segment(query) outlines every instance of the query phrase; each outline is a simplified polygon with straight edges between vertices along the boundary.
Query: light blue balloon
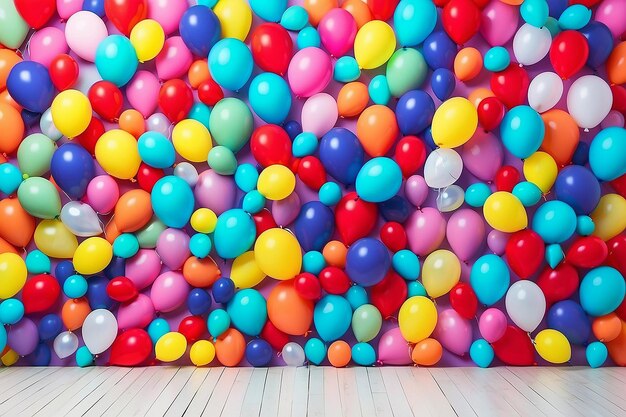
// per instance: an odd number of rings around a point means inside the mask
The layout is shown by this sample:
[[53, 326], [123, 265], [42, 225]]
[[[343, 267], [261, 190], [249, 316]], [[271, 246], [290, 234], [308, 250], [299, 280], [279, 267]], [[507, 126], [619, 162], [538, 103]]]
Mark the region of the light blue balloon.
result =
[[248, 0], [251, 8], [255, 14], [264, 20], [275, 23], [280, 21], [283, 14], [286, 10], [287, 6], [287, 0]]
[[485, 54], [484, 57], [484, 67], [488, 70], [492, 72], [496, 72], [501, 71], [505, 69], [509, 66], [510, 62], [510, 56], [508, 51], [504, 47], [500, 46], [490, 48]]
[[598, 368], [604, 364], [608, 357], [608, 350], [605, 344], [601, 342], [597, 341], [589, 344], [586, 349], [586, 358], [588, 363], [591, 368]]
[[588, 236], [593, 233], [595, 229], [595, 225], [591, 217], [585, 215], [577, 216], [577, 224], [576, 233], [582, 236]]
[[545, 126], [543, 120], [537, 112], [529, 106], [523, 105], [515, 107], [508, 111], [504, 117], [500, 127], [502, 141], [507, 150], [516, 157], [523, 159], [527, 158], [538, 150], [543, 141], [545, 130]]
[[218, 337], [226, 331], [230, 327], [231, 321], [229, 314], [225, 310], [221, 309], [217, 309], [212, 311], [209, 315], [207, 319], [207, 324], [209, 332], [214, 338]]
[[94, 365], [95, 358], [93, 354], [89, 350], [86, 346], [82, 346], [77, 350], [75, 355], [77, 367], [78, 366], [82, 368]]
[[369, 366], [373, 365], [376, 361], [376, 353], [373, 347], [369, 344], [364, 342], [360, 342], [352, 346], [351, 353], [352, 359], [357, 365], [364, 366]]
[[314, 324], [318, 334], [322, 340], [329, 342], [334, 341], [342, 337], [350, 327], [352, 314], [352, 310], [347, 300], [341, 296], [335, 295], [326, 295], [317, 303], [314, 309]]
[[590, 166], [595, 176], [600, 180], [607, 181], [611, 181], [625, 174], [626, 174], [626, 129], [619, 127], [610, 127], [600, 131], [594, 138], [591, 143], [589, 150], [589, 160]]
[[465, 196], [465, 202], [472, 207], [478, 208], [482, 207], [487, 199], [492, 193], [492, 192], [488, 185], [482, 182], [478, 182], [471, 185], [466, 189]]
[[324, 360], [326, 358], [327, 350], [324, 342], [317, 338], [310, 338], [306, 343], [304, 347], [305, 356], [309, 362], [319, 366]]
[[144, 133], [139, 137], [137, 145], [139, 154], [143, 162], [152, 167], [160, 169], [171, 167], [175, 163], [176, 153], [174, 147], [171, 141], [166, 138], [163, 134], [153, 131], [149, 131]]
[[308, 12], [302, 6], [294, 5], [286, 9], [282, 16], [280, 20], [280, 24], [286, 29], [292, 31], [299, 31], [303, 29], [308, 23], [309, 19]]
[[412, 251], [404, 249], [395, 253], [392, 258], [392, 264], [393, 268], [400, 276], [406, 280], [411, 281], [417, 280], [420, 273], [420, 262], [418, 256]]
[[196, 257], [200, 259], [207, 257], [211, 251], [212, 245], [210, 237], [208, 235], [201, 233], [196, 233], [190, 238], [189, 245], [190, 252]]
[[208, 129], [209, 127], [209, 123], [211, 111], [209, 107], [203, 103], [199, 102], [193, 105], [188, 114], [187, 118], [195, 120], [201, 123]]
[[308, 47], [317, 47], [319, 48], [321, 44], [321, 40], [318, 32], [314, 27], [308, 26], [300, 31], [297, 37], [296, 44], [299, 50], [304, 49]]
[[393, 18], [395, 30], [398, 42], [402, 46], [416, 46], [424, 41], [436, 26], [438, 16], [436, 7], [431, 0], [403, 0], [398, 5], [395, 10]]
[[369, 297], [367, 291], [362, 287], [358, 285], [352, 285], [349, 289], [344, 295], [353, 310], [355, 310], [359, 307], [365, 304], [369, 304]]
[[27, 269], [29, 273], [34, 274], [50, 273], [51, 269], [51, 262], [49, 257], [39, 250], [31, 250], [27, 255], [25, 261]]
[[252, 190], [245, 195], [243, 199], [242, 207], [244, 211], [253, 214], [257, 213], [263, 209], [266, 202], [266, 198], [257, 190]]
[[591, 19], [592, 11], [588, 8], [581, 4], [574, 4], [565, 9], [558, 19], [558, 23], [560, 28], [564, 30], [578, 30], [582, 28], [588, 24]]
[[266, 72], [258, 75], [253, 79], [250, 85], [248, 98], [251, 106], [255, 113], [264, 121], [271, 124], [282, 124], [287, 117], [291, 108], [292, 101], [290, 89], [285, 79], [274, 73]]
[[336, 182], [329, 181], [324, 184], [320, 187], [319, 194], [319, 200], [327, 206], [331, 206], [335, 205], [341, 200], [342, 194], [341, 188]]
[[587, 314], [594, 316], [602, 316], [612, 312], [623, 302], [626, 291], [626, 285], [623, 276], [613, 267], [603, 266], [590, 270], [584, 277], [580, 285], [579, 292], [581, 305]]
[[546, 246], [545, 253], [545, 257], [546, 261], [550, 267], [554, 269], [564, 258], [565, 256], [561, 247], [559, 244], [551, 244]]
[[522, 203], [525, 207], [529, 207], [533, 206], [538, 203], [541, 199], [542, 195], [542, 190], [533, 183], [526, 181], [522, 181], [515, 185], [511, 193], [518, 198]]
[[169, 227], [178, 228], [184, 227], [188, 222], [194, 209], [194, 196], [189, 184], [179, 177], [170, 175], [162, 178], [156, 182], [151, 192], [151, 199], [153, 210], [156, 215], [163, 223]]
[[510, 276], [509, 269], [505, 262], [498, 256], [494, 254], [489, 254], [479, 257], [472, 267], [470, 274], [470, 283], [478, 299], [483, 305], [490, 306], [499, 301], [506, 293], [509, 287], [510, 281]]
[[248, 192], [254, 190], [258, 181], [259, 174], [257, 170], [253, 165], [248, 163], [245, 163], [238, 166], [234, 176], [235, 182], [239, 189], [245, 192]]
[[360, 170], [357, 176], [355, 186], [357, 194], [365, 201], [377, 203], [389, 200], [398, 193], [402, 184], [402, 173], [396, 162], [389, 158], [385, 157], [376, 157], [365, 163]]
[[208, 58], [208, 65], [213, 79], [222, 87], [232, 91], [237, 91], [245, 85], [251, 76], [253, 68], [253, 59], [249, 48], [240, 40], [233, 38], [224, 38], [219, 41], [211, 48]]
[[357, 62], [355, 58], [351, 56], [343, 56], [336, 61], [335, 66], [333, 72], [333, 76], [334, 80], [338, 82], [345, 83], [351, 82], [356, 80], [361, 76], [361, 71]]
[[5, 348], [7, 344], [7, 334], [6, 330], [4, 326], [0, 326], [0, 351], [3, 351]]
[[532, 221], [532, 229], [541, 236], [545, 243], [549, 244], [556, 243], [562, 243], [571, 237], [576, 230], [577, 222], [577, 218], [573, 209], [567, 204], [558, 200], [554, 200], [543, 203], [536, 211]]
[[310, 251], [305, 253], [303, 257], [303, 271], [318, 275], [326, 265], [326, 262], [322, 254], [318, 251]]
[[138, 59], [135, 50], [130, 41], [127, 37], [120, 35], [111, 35], [101, 41], [97, 48], [95, 58], [95, 64], [98, 71], [103, 80], [109, 81], [119, 87], [126, 85], [133, 78], [138, 66]]
[[302, 132], [295, 137], [292, 146], [292, 152], [294, 156], [300, 158], [306, 156], [313, 155], [318, 147], [318, 139], [313, 133], [309, 132]]
[[148, 333], [151, 339], [153, 344], [156, 344], [159, 339], [164, 335], [171, 331], [169, 323], [165, 319], [161, 318], [157, 318], [152, 321], [148, 327]]
[[413, 281], [408, 284], [408, 298], [416, 296], [427, 296], [427, 292], [424, 286], [418, 281]]
[[469, 353], [471, 358], [476, 365], [482, 368], [487, 368], [492, 362], [494, 358], [494, 351], [490, 344], [486, 340], [482, 339], [477, 339], [471, 344]]
[[525, 22], [533, 26], [540, 28], [545, 25], [547, 19], [549, 15], [549, 8], [548, 4], [546, 0], [524, 0], [520, 7], [520, 13]]
[[134, 234], [128, 233], [124, 233], [116, 237], [113, 243], [113, 250], [114, 256], [119, 257], [126, 259], [133, 257], [137, 253], [139, 249], [139, 242], [137, 238]]
[[256, 227], [254, 222], [250, 215], [241, 209], [231, 209], [221, 214], [218, 218], [214, 234], [214, 242], [216, 250], [219, 256], [226, 259], [230, 259], [235, 258], [250, 249], [253, 244], [256, 237]]
[[76, 274], [67, 278], [63, 284], [63, 291], [65, 295], [69, 298], [79, 298], [84, 296], [87, 292], [88, 288], [88, 284], [86, 279], [81, 275]]
[[21, 171], [15, 166], [9, 163], [2, 163], [0, 166], [0, 192], [9, 195], [15, 193], [19, 187], [23, 179]]
[[383, 105], [387, 105], [391, 98], [391, 94], [387, 79], [385, 75], [379, 74], [372, 78], [368, 86], [368, 90], [370, 98], [375, 104]]
[[258, 336], [261, 332], [267, 320], [267, 311], [266, 300], [257, 290], [249, 288], [237, 291], [232, 299], [227, 306], [227, 311], [234, 327], [243, 333], [250, 336]]
[[23, 318], [25, 310], [23, 304], [19, 299], [10, 298], [5, 300], [0, 303], [0, 323], [6, 325], [12, 325], [17, 323]]

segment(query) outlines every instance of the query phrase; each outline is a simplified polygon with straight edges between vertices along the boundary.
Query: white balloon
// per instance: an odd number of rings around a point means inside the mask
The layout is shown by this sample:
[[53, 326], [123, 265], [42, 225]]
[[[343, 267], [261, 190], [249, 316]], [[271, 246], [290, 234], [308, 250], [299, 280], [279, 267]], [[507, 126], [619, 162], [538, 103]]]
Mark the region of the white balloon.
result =
[[452, 185], [440, 191], [437, 197], [436, 201], [437, 207], [440, 212], [449, 212], [453, 211], [457, 209], [463, 204], [464, 200], [464, 190], [460, 186], [456, 185]]
[[58, 141], [63, 135], [56, 127], [53, 122], [52, 117], [51, 110], [49, 107], [42, 115], [40, 119], [40, 128], [42, 133], [47, 136], [54, 141]]
[[518, 30], [513, 40], [513, 49], [515, 57], [520, 64], [527, 65], [532, 65], [542, 60], [549, 52], [552, 41], [552, 37], [550, 32], [546, 27], [538, 28], [529, 24], [525, 23]]
[[55, 352], [59, 358], [63, 359], [70, 356], [75, 353], [78, 348], [79, 342], [77, 336], [73, 333], [69, 331], [66, 331], [59, 334], [54, 340], [53, 344], [53, 348]]
[[162, 134], [166, 137], [171, 137], [171, 132], [172, 124], [163, 113], [153, 113], [146, 121], [146, 129], [149, 131], [154, 131], [158, 132]]
[[303, 348], [298, 344], [294, 342], [289, 342], [283, 347], [281, 355], [285, 363], [289, 366], [303, 366], [305, 363], [305, 354]]
[[99, 354], [107, 350], [113, 343], [117, 337], [118, 327], [117, 321], [114, 315], [109, 310], [103, 309], [95, 309], [86, 317], [82, 326], [82, 334], [85, 344], [91, 353], [95, 355]]
[[545, 296], [539, 287], [533, 281], [527, 280], [520, 280], [513, 284], [509, 289], [506, 295], [505, 305], [508, 315], [518, 327], [528, 332], [534, 331], [542, 321], [545, 314], [546, 306]]
[[575, 120], [579, 127], [586, 129], [590, 129], [595, 127], [603, 121], [610, 111], [612, 106], [613, 100], [612, 92], [608, 84], [601, 78], [594, 75], [586, 75], [577, 79], [570, 87], [567, 97], [567, 107], [570, 114]]
[[463, 169], [463, 162], [461, 157], [455, 150], [446, 148], [439, 148], [430, 153], [424, 165], [424, 177], [428, 186], [432, 188], [444, 188], [449, 186], [456, 182], [460, 177]]
[[308, 98], [302, 108], [301, 114], [302, 128], [304, 132], [310, 132], [319, 138], [333, 128], [338, 118], [338, 110], [336, 101], [332, 96], [326, 93], [318, 93]]
[[105, 39], [108, 35], [108, 31], [106, 26], [102, 19], [97, 15], [89, 11], [79, 11], [71, 16], [67, 21], [65, 28], [65, 38], [70, 49], [80, 57], [85, 60], [91, 62], [95, 61], [96, 50], [101, 41]]
[[537, 75], [530, 83], [528, 91], [528, 101], [530, 106], [539, 113], [543, 113], [552, 108], [558, 103], [563, 93], [563, 83], [561, 78], [554, 72], [544, 72]]
[[74, 235], [82, 237], [97, 236], [103, 232], [98, 216], [90, 205], [76, 201], [70, 201], [64, 205], [61, 211], [60, 218], [63, 223]]
[[176, 165], [174, 169], [174, 175], [184, 180], [189, 186], [194, 187], [198, 181], [199, 175], [195, 167], [191, 164], [187, 162], [181, 162]]

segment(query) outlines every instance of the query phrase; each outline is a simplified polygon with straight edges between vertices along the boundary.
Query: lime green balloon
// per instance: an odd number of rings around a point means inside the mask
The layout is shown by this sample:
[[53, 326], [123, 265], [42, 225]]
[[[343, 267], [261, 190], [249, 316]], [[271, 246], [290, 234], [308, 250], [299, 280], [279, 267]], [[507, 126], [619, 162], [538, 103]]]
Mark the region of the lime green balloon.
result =
[[135, 233], [135, 235], [139, 243], [140, 248], [147, 249], [155, 249], [157, 241], [160, 235], [168, 227], [157, 218], [155, 216], [148, 224], [141, 229]]
[[422, 54], [418, 50], [411, 48], [401, 48], [395, 52], [387, 63], [386, 72], [386, 76], [391, 94], [395, 97], [399, 97], [409, 91], [420, 87], [426, 78], [428, 69], [426, 62]]
[[52, 219], [60, 215], [61, 207], [61, 202], [59, 194], [56, 188], [51, 182], [44, 178], [38, 177], [30, 177], [21, 183], [17, 193], [18, 199], [23, 208], [30, 214], [36, 217], [44, 219]]
[[233, 175], [237, 168], [237, 160], [233, 152], [229, 148], [219, 145], [221, 146], [216, 146], [211, 149], [208, 155], [208, 165], [216, 172], [221, 175]]
[[0, 0], [0, 43], [11, 49], [18, 49], [24, 41], [30, 28], [17, 11], [15, 7], [14, 0]]
[[36, 133], [28, 136], [23, 140], [18, 149], [17, 154], [18, 163], [21, 171], [29, 176], [41, 176], [49, 171], [52, 157], [57, 147], [55, 143], [48, 137], [40, 133]]
[[209, 128], [212, 136], [218, 145], [224, 146], [234, 152], [239, 151], [249, 140], [253, 130], [253, 117], [251, 112], [247, 105], [242, 101], [231, 97], [223, 99], [216, 104], [211, 112], [209, 122]]
[[382, 322], [382, 318], [381, 314], [377, 308], [370, 304], [363, 304], [354, 311], [352, 319], [352, 330], [358, 342], [366, 342], [375, 338], [381, 330]]

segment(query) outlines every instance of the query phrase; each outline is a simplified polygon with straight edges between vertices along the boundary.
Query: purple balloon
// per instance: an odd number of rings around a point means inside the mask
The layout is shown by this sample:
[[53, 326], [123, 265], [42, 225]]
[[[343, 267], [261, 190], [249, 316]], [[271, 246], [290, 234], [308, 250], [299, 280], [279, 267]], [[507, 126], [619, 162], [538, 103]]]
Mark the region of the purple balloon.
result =
[[449, 219], [447, 224], [446, 233], [447, 239], [452, 249], [461, 261], [468, 261], [474, 256], [481, 247], [485, 239], [485, 226], [482, 216], [470, 209], [462, 209], [453, 213]]
[[469, 320], [462, 317], [453, 309], [447, 309], [439, 314], [436, 327], [432, 336], [439, 341], [445, 349], [455, 354], [460, 356], [464, 355], [468, 352], [472, 342], [472, 327]]
[[189, 245], [190, 238], [183, 230], [171, 228], [168, 228], [159, 235], [156, 246], [156, 251], [163, 263], [171, 270], [177, 270], [181, 268], [186, 260], [190, 256]]
[[407, 365], [413, 363], [411, 357], [409, 345], [402, 335], [398, 326], [385, 332], [380, 338], [378, 346], [378, 360], [385, 365]]
[[185, 303], [188, 294], [190, 290], [190, 286], [184, 278], [182, 274], [178, 272], [168, 271], [158, 276], [151, 287], [150, 297], [155, 309], [160, 312], [169, 312], [176, 309]]
[[210, 169], [200, 174], [194, 190], [194, 195], [198, 206], [208, 208], [214, 211], [217, 216], [234, 207], [236, 202], [236, 186], [232, 176], [224, 176], [217, 174], [214, 170]]
[[7, 337], [7, 345], [19, 355], [24, 356], [31, 354], [36, 348], [39, 340], [37, 327], [33, 321], [28, 318], [22, 318], [19, 322], [11, 326], [10, 326]]
[[425, 256], [438, 248], [444, 240], [446, 232], [446, 222], [443, 216], [437, 209], [430, 207], [426, 207], [421, 210], [414, 212], [405, 224], [405, 229], [407, 234], [410, 250], [421, 256]]
[[463, 147], [461, 154], [464, 165], [473, 175], [482, 180], [489, 181], [493, 179], [501, 166], [503, 161], [503, 149], [500, 141], [491, 133], [486, 132], [482, 129], [477, 129], [475, 134]]
[[131, 280], [139, 291], [151, 285], [158, 275], [161, 269], [161, 260], [154, 250], [144, 249], [140, 249], [137, 254], [128, 260], [126, 264], [126, 269], [125, 276]]
[[143, 294], [139, 294], [133, 301], [122, 303], [119, 308], [117, 314], [117, 320], [119, 329], [124, 330], [132, 328], [143, 328], [149, 325], [153, 319], [155, 314], [155, 309], [151, 299], [147, 296]]
[[407, 198], [414, 206], [419, 207], [423, 204], [428, 196], [429, 188], [425, 180], [422, 176], [418, 175], [413, 175], [407, 179], [405, 186], [405, 194]]
[[300, 212], [301, 201], [297, 193], [293, 192], [286, 198], [282, 200], [277, 200], [272, 203], [272, 215], [277, 225], [282, 226], [286, 226], [294, 221]]
[[504, 252], [510, 236], [509, 234], [496, 230], [492, 230], [487, 237], [487, 242], [489, 249], [497, 255], [502, 255]]

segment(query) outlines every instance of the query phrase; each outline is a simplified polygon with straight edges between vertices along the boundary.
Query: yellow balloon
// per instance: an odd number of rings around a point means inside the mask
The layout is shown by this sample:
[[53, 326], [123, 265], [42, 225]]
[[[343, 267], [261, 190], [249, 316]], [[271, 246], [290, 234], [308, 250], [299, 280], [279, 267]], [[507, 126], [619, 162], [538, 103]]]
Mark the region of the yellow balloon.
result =
[[429, 296], [433, 298], [439, 297], [448, 293], [459, 281], [461, 273], [461, 266], [458, 257], [452, 252], [448, 250], [436, 250], [427, 256], [424, 262], [422, 270], [422, 282]]
[[141, 163], [141, 159], [138, 151], [137, 140], [129, 133], [120, 129], [112, 129], [103, 134], [97, 142], [95, 148], [95, 153], [96, 159], [103, 169], [109, 174], [117, 178], [124, 179], [130, 179], [135, 176]]
[[248, 251], [237, 257], [233, 262], [231, 270], [231, 279], [237, 288], [250, 288], [254, 287], [262, 281], [267, 276], [259, 267], [256, 261], [254, 251]]
[[211, 136], [209, 130], [201, 123], [193, 119], [185, 119], [176, 124], [172, 132], [172, 141], [177, 153], [185, 159], [192, 162], [206, 162], [209, 152], [212, 148]]
[[435, 329], [438, 317], [437, 310], [433, 302], [429, 299], [423, 296], [415, 296], [406, 300], [401, 307], [399, 312], [398, 321], [401, 333], [405, 340], [409, 342], [416, 343], [429, 337]]
[[105, 239], [98, 237], [91, 237], [80, 243], [74, 254], [73, 261], [74, 268], [79, 274], [89, 275], [98, 273], [105, 269], [112, 259], [113, 253], [111, 244]]
[[590, 215], [595, 225], [594, 235], [605, 241], [609, 240], [623, 232], [626, 228], [626, 199], [620, 195], [611, 193], [602, 196], [597, 206]]
[[60, 92], [55, 98], [51, 106], [51, 114], [54, 125], [61, 133], [69, 138], [76, 137], [85, 131], [91, 121], [92, 115], [92, 108], [89, 99], [80, 91], [71, 89]]
[[559, 331], [552, 329], [544, 329], [538, 333], [535, 339], [535, 347], [540, 356], [547, 361], [556, 364], [561, 364], [570, 360], [571, 356], [571, 347], [567, 338]]
[[55, 258], [68, 259], [73, 257], [78, 246], [78, 242], [76, 236], [59, 220], [51, 219], [41, 221], [36, 228], [34, 234], [34, 241], [38, 249], [46, 255]]
[[12, 253], [4, 253], [0, 255], [0, 299], [4, 299], [11, 298], [19, 292], [25, 284], [27, 276], [27, 270], [25, 262], [19, 255]]
[[355, 58], [361, 68], [366, 69], [373, 69], [379, 67], [387, 62], [394, 52], [396, 47], [396, 38], [393, 30], [388, 24], [383, 21], [377, 20], [372, 20], [363, 25], [357, 33], [354, 44], [354, 50]]
[[262, 233], [255, 242], [254, 251], [256, 263], [262, 272], [267, 275], [279, 280], [287, 280], [292, 278], [300, 272], [302, 264], [302, 251], [299, 243], [295, 236], [286, 230], [278, 228], [272, 228]]
[[19, 360], [19, 356], [14, 350], [10, 349], [9, 348], [6, 352], [0, 359], [3, 365], [8, 367], [13, 365]]
[[440, 107], [435, 112], [432, 123], [432, 136], [436, 145], [443, 148], [455, 148], [460, 146], [467, 142], [474, 134], [478, 125], [478, 117], [476, 108], [468, 99], [461, 97], [454, 97], [442, 103]]
[[199, 208], [191, 215], [190, 223], [193, 229], [198, 232], [207, 234], [212, 233], [215, 229], [217, 221], [217, 216], [211, 209], [205, 208]]
[[141, 62], [149, 61], [157, 56], [163, 47], [165, 39], [164, 31], [162, 27], [157, 21], [150, 19], [146, 19], [137, 23], [133, 28], [130, 34], [130, 41], [135, 49], [138, 59]]
[[527, 228], [528, 222], [527, 214], [524, 207], [519, 199], [509, 192], [500, 191], [492, 194], [487, 198], [483, 207], [483, 214], [489, 225], [493, 228], [502, 232], [511, 233]]
[[252, 12], [248, 4], [245, 0], [219, 0], [213, 11], [219, 19], [221, 26], [222, 38], [235, 38], [244, 41], [249, 33], [252, 21]]
[[197, 366], [203, 366], [207, 365], [212, 362], [215, 356], [215, 347], [210, 341], [206, 340], [199, 340], [193, 344], [190, 350], [190, 358], [193, 364]]
[[165, 362], [172, 362], [177, 360], [183, 356], [187, 347], [187, 340], [180, 332], [169, 332], [159, 338], [155, 346], [155, 353], [158, 360]]
[[544, 194], [549, 192], [555, 182], [558, 172], [557, 164], [551, 155], [542, 151], [538, 151], [531, 155], [531, 156], [524, 160], [523, 167], [523, 172], [526, 180], [536, 185]]
[[293, 172], [285, 166], [276, 164], [267, 167], [260, 173], [257, 184], [258, 191], [265, 197], [270, 200], [282, 200], [286, 198], [294, 191], [296, 182]]

